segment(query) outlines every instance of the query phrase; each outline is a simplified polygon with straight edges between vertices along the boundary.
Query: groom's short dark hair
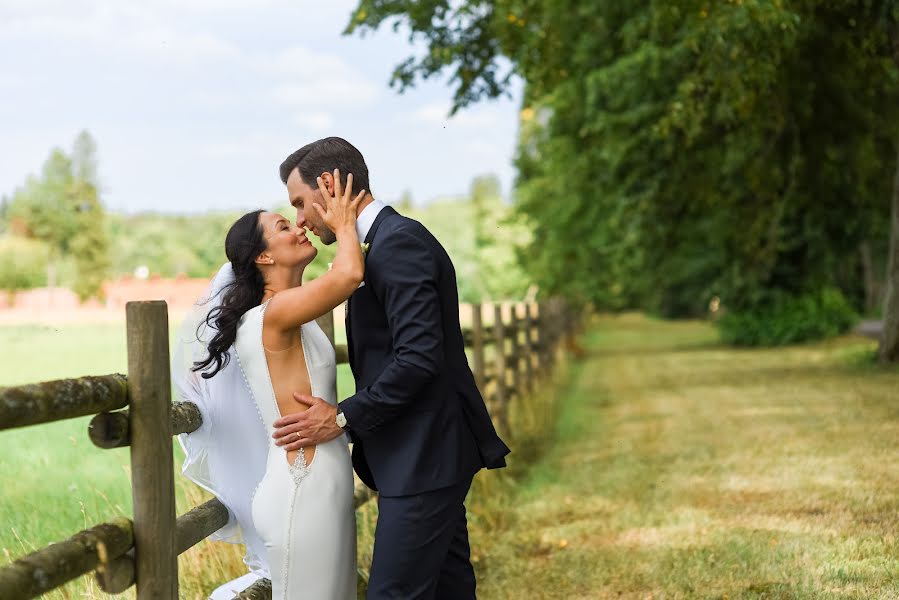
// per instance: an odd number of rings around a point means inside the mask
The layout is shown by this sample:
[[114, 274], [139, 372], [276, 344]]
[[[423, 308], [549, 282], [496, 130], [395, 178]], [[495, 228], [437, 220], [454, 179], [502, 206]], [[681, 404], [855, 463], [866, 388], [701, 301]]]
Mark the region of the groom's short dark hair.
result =
[[280, 166], [280, 175], [282, 182], [286, 183], [291, 172], [297, 168], [304, 183], [314, 188], [316, 187], [316, 178], [324, 172], [331, 172], [336, 168], [340, 170], [342, 184], [346, 185], [346, 177], [349, 172], [353, 174], [353, 188], [356, 193], [364, 189], [370, 194], [368, 170], [361, 152], [346, 140], [339, 137], [327, 137], [306, 145], [289, 155]]

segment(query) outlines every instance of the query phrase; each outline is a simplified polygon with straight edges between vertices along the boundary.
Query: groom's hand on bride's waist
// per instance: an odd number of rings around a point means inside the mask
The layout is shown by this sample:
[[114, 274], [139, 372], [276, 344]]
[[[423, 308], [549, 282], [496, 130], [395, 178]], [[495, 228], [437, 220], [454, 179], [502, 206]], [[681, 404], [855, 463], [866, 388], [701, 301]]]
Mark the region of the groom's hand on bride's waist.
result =
[[328, 442], [340, 436], [345, 431], [336, 424], [336, 408], [322, 399], [304, 394], [294, 393], [294, 399], [299, 403], [309, 407], [301, 412], [286, 415], [276, 420], [273, 424], [275, 428], [273, 435], [277, 445], [282, 447], [286, 451], [291, 451]]

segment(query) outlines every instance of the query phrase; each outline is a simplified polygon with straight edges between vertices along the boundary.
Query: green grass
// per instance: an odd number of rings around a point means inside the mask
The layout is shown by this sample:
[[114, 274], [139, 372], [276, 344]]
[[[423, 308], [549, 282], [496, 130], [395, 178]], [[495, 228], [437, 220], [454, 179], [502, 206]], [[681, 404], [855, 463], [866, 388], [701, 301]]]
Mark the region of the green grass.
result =
[[587, 340], [589, 356], [575, 366], [550, 451], [534, 463], [518, 488], [507, 488], [505, 498], [494, 501], [493, 510], [505, 507], [504, 528], [481, 537], [480, 588], [483, 598], [716, 598], [899, 598], [899, 485], [899, 403], [896, 396], [899, 371], [877, 368], [859, 358], [870, 355], [873, 342], [849, 337], [822, 343], [771, 350], [737, 350], [717, 345], [715, 332], [705, 324], [659, 322], [632, 315], [599, 320]]
[[[532, 397], [514, 404], [511, 468], [479, 474], [468, 502], [473, 554], [481, 598], [774, 599], [899, 598], [899, 463], [895, 459], [899, 445], [899, 371], [872, 364], [873, 342], [854, 337], [772, 350], [736, 350], [719, 345], [715, 331], [703, 323], [671, 323], [630, 315], [597, 319], [586, 338], [587, 356], [560, 369], [554, 381], [543, 382]], [[4, 485], [0, 498], [0, 545], [11, 557], [131, 509], [126, 450], [99, 451], [88, 442], [83, 419], [0, 433], [0, 464]], [[87, 328], [0, 328], [0, 347], [16, 349], [0, 364], [1, 384], [124, 370], [124, 328], [104, 326]], [[203, 542], [180, 559], [183, 598], [202, 598], [215, 584], [242, 573], [239, 547]], [[374, 509], [360, 513], [360, 568], [368, 567]], [[49, 598], [104, 598], [85, 579], [50, 594]], [[193, 486], [178, 477], [179, 513], [204, 499]], [[338, 383], [342, 394], [353, 388], [344, 366]]]
[[[89, 416], [47, 424], [0, 432], [0, 566], [54, 541], [60, 541], [80, 530], [118, 516], [132, 516], [128, 449], [101, 450], [92, 445], [87, 435]], [[127, 362], [124, 324], [54, 326], [22, 325], [0, 327], [0, 346], [4, 351], [0, 366], [0, 386], [18, 385], [37, 381], [127, 371]], [[204, 543], [181, 558], [182, 598], [202, 598], [216, 584], [246, 572], [236, 548], [218, 543]], [[178, 444], [174, 441], [176, 481], [179, 514], [208, 498], [179, 474], [183, 455]], [[83, 578], [47, 595], [47, 598], [109, 597], [93, 590], [90, 578]], [[345, 395], [353, 392], [354, 384], [348, 366], [338, 367], [338, 391]]]

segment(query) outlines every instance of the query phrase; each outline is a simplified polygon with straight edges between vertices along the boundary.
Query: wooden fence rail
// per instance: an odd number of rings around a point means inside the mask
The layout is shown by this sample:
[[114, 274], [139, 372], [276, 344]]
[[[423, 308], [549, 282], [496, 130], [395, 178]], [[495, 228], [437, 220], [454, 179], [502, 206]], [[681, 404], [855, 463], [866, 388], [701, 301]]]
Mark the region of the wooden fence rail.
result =
[[[228, 510], [215, 498], [176, 518], [171, 436], [196, 431], [202, 420], [199, 409], [189, 402], [171, 402], [167, 305], [163, 301], [130, 302], [126, 307], [128, 373], [60, 380], [0, 389], [0, 430], [27, 426], [94, 414], [88, 428], [88, 436], [98, 448], [130, 447], [132, 474], [133, 520], [121, 518], [86, 529], [65, 540], [45, 547], [0, 568], [0, 597], [11, 600], [33, 598], [92, 571], [100, 588], [109, 593], [121, 593], [135, 584], [138, 598], [178, 598], [177, 557], [228, 523]], [[500, 432], [508, 434], [510, 402], [533, 390], [538, 378], [549, 373], [558, 354], [559, 341], [574, 330], [577, 320], [564, 302], [553, 300], [539, 304], [515, 304], [471, 305], [471, 324], [462, 330], [475, 378]], [[271, 583], [262, 579], [235, 598], [271, 599]], [[357, 509], [375, 495], [367, 487], [358, 486], [354, 498]], [[318, 321], [333, 343], [334, 329], [332, 314]], [[347, 346], [336, 346], [337, 363], [347, 363]]]

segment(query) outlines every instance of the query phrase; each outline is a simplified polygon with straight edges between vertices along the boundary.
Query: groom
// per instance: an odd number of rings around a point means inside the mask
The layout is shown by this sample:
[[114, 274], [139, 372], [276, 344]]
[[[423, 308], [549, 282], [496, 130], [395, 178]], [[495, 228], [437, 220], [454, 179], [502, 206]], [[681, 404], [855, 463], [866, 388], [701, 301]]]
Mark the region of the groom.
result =
[[[467, 363], [459, 320], [458, 297], [454, 268], [445, 250], [423, 225], [398, 213], [368, 193], [360, 206], [356, 224], [360, 241], [368, 245], [364, 282], [348, 301], [346, 324], [350, 363], [358, 391], [334, 408], [322, 399], [297, 396], [310, 409], [275, 421], [275, 437], [286, 450], [327, 442], [348, 431], [353, 442], [353, 465], [362, 482], [379, 492], [379, 512], [367, 598], [475, 599], [475, 580], [471, 562], [464, 500], [477, 470], [503, 467], [509, 450], [496, 433]], [[312, 205], [325, 205], [315, 179], [321, 177], [331, 194], [334, 188], [333, 169], [338, 168], [342, 180], [352, 172], [356, 189], [370, 191], [367, 166], [360, 152], [346, 140], [332, 136], [307, 145], [290, 155], [279, 168], [282, 181], [286, 184], [291, 204], [297, 209], [297, 225], [312, 230], [326, 245], [336, 241]]]

